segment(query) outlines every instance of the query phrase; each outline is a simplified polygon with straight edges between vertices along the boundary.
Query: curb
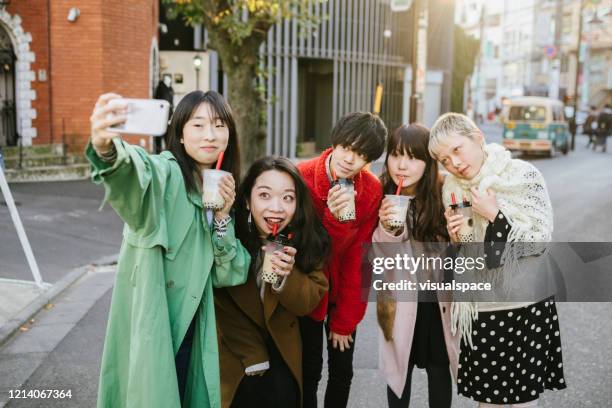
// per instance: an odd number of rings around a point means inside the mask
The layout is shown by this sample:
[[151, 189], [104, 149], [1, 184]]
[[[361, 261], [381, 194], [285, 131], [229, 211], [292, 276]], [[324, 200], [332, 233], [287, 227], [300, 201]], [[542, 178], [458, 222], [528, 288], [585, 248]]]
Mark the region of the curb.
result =
[[29, 304], [0, 328], [0, 347], [4, 345], [21, 326], [42, 309], [45, 305], [49, 303], [57, 297], [88, 272], [92, 266], [96, 266], [112, 264], [116, 263], [118, 259], [118, 254], [107, 256], [100, 258], [88, 265], [82, 266], [74, 269], [57, 281], [51, 288], [44, 292]]

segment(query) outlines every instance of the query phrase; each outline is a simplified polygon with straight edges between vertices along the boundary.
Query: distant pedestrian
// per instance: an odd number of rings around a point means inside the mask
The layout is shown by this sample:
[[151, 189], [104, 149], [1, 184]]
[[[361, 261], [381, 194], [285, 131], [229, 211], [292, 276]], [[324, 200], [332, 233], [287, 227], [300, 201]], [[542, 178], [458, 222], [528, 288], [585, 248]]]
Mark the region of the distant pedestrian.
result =
[[[171, 117], [173, 112], [174, 104], [174, 91], [172, 87], [172, 76], [169, 74], [163, 74], [162, 79], [158, 84], [153, 98], [157, 99], [166, 100], [170, 105], [170, 113], [169, 117]], [[163, 149], [163, 143], [167, 136], [166, 135], [162, 136], [158, 136], [153, 138], [154, 144], [154, 153], [157, 154], [161, 153]], [[167, 139], [166, 142], [167, 145]]]
[[607, 104], [599, 115], [597, 122], [598, 123], [597, 130], [597, 145], [602, 146], [602, 152], [607, 152], [607, 139], [612, 133], [612, 105]]
[[591, 105], [589, 114], [586, 119], [583, 125], [582, 133], [588, 136], [588, 140], [587, 147], [592, 146], [594, 147], [595, 143], [598, 125], [597, 120], [598, 115], [597, 112], [597, 108]]

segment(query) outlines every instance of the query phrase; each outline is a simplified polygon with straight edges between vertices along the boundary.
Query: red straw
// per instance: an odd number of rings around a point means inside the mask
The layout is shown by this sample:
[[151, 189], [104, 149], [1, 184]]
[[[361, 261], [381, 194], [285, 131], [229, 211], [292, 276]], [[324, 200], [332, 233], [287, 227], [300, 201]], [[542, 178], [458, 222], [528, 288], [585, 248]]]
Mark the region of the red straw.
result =
[[457, 204], [456, 199], [455, 193], [453, 193], [455, 192], [451, 193], [451, 200], [453, 205], [456, 205]]
[[220, 170], [221, 168], [222, 163], [224, 156], [224, 151], [222, 151], [219, 155], [216, 165], [216, 170]]
[[403, 183], [404, 178], [400, 176], [399, 181], [396, 191], [395, 195], [400, 195], [401, 190]]
[[273, 226], [272, 233], [273, 236], [276, 236], [278, 231], [278, 224], [274, 224]]

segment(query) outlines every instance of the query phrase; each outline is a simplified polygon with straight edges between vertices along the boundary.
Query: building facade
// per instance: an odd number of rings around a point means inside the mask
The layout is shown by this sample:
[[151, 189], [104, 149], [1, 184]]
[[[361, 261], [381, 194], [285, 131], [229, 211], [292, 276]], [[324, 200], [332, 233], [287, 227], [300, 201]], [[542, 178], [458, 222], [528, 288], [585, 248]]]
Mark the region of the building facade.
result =
[[[21, 0], [7, 2], [0, 10], [0, 100], [1, 107], [0, 146], [50, 144], [63, 143], [76, 152], [87, 144], [90, 131], [89, 119], [94, 103], [100, 94], [112, 91], [128, 97], [147, 97], [151, 96], [152, 78], [157, 58], [157, 34], [159, 9], [157, 0], [91, 0], [86, 2]], [[140, 138], [131, 138], [133, 142], [141, 143]]]

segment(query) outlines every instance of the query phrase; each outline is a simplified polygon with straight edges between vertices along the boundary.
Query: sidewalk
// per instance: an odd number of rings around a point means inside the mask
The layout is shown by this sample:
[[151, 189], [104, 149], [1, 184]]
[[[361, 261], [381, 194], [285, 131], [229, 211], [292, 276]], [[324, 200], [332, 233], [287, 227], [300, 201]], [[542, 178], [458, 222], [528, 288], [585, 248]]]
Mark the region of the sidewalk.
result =
[[[0, 407], [4, 407], [9, 402], [10, 390], [35, 389], [52, 389], [48, 387], [23, 388], [25, 383], [71, 331], [75, 328], [96, 302], [113, 287], [116, 265], [101, 265], [80, 268], [67, 275], [74, 278], [69, 284], [66, 278], [67, 287], [61, 288], [59, 282], [51, 289], [45, 292], [36, 300], [28, 305], [24, 310], [31, 310], [34, 306], [43, 302], [46, 306], [41, 309], [22, 326], [24, 330], [19, 330], [7, 338], [0, 351]], [[42, 402], [34, 400], [16, 400], [15, 403], [29, 406]], [[60, 399], [52, 402], [62, 404]], [[25, 316], [23, 309], [20, 315]], [[46, 303], [49, 298], [52, 303]], [[77, 390], [72, 390], [73, 395]], [[48, 406], [46, 401], [44, 406]]]

